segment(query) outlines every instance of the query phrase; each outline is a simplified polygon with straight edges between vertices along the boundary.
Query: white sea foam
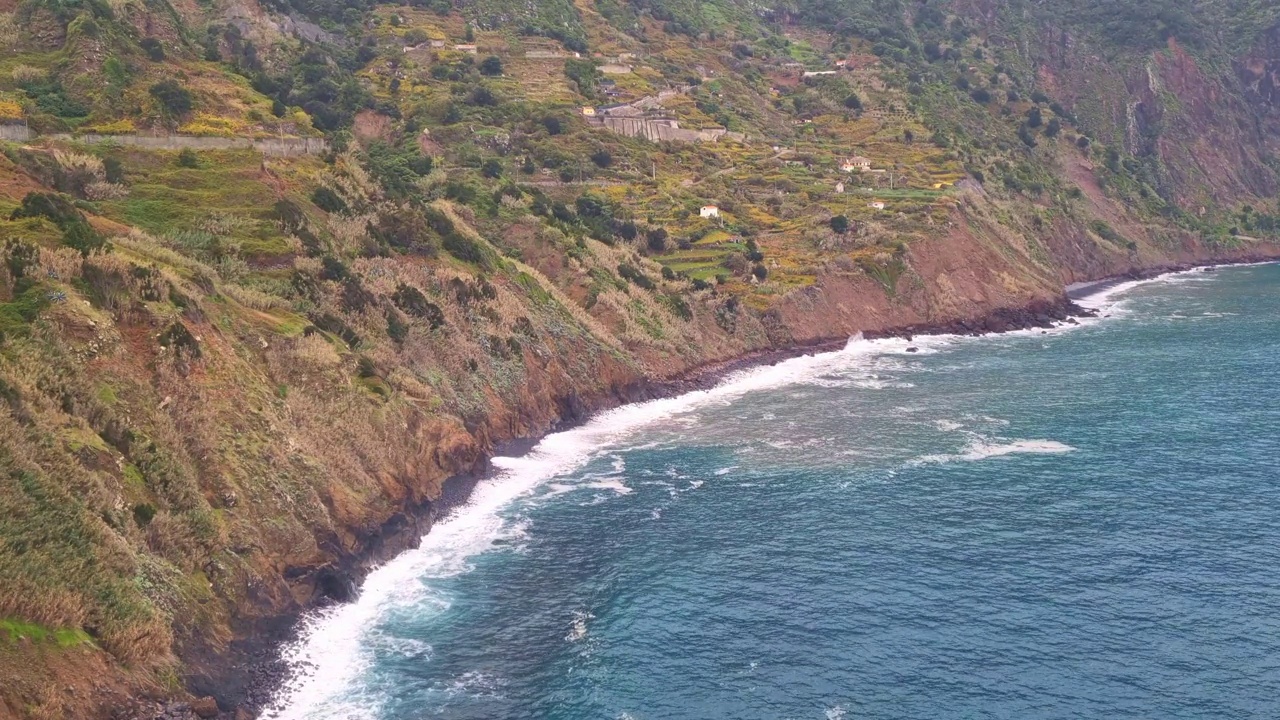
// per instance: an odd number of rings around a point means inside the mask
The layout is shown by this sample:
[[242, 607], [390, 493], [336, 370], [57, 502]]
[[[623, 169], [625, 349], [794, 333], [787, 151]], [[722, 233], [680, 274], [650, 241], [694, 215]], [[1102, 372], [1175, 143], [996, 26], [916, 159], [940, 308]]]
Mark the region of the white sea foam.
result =
[[620, 495], [624, 495], [632, 493], [633, 489], [625, 484], [622, 480], [615, 478], [605, 478], [594, 482], [586, 483], [585, 487], [604, 490], [611, 490]]
[[735, 470], [739, 466], [729, 466], [720, 468], [714, 471], [714, 475], [719, 476], [725, 475]]
[[[855, 337], [842, 350], [797, 358], [733, 374], [715, 387], [674, 397], [624, 406], [602, 414], [578, 428], [547, 436], [525, 456], [493, 458], [496, 475], [477, 484], [466, 505], [435, 525], [415, 550], [405, 552], [372, 572], [364, 581], [358, 600], [316, 613], [305, 622], [301, 640], [283, 651], [294, 675], [262, 717], [275, 720], [359, 720], [377, 717], [382, 698], [364, 688], [362, 677], [373, 660], [367, 636], [380, 617], [393, 608], [414, 605], [431, 594], [430, 580], [465, 573], [473, 556], [490, 549], [509, 529], [504, 510], [554, 479], [576, 469], [645, 426], [661, 421], [688, 419], [690, 412], [704, 405], [726, 404], [753, 391], [794, 384], [848, 366], [851, 361], [906, 343], [898, 340], [866, 341]], [[611, 489], [628, 488], [619, 481]]]
[[961, 452], [954, 454], [934, 454], [921, 456], [907, 465], [935, 464], [954, 462], [971, 462], [1015, 454], [1061, 454], [1077, 451], [1075, 447], [1053, 440], [1031, 439], [998, 440], [979, 437], [975, 437]]
[[595, 617], [589, 612], [580, 610], [573, 612], [573, 616], [571, 621], [569, 634], [564, 639], [569, 642], [576, 642], [586, 637], [588, 632], [587, 622]]

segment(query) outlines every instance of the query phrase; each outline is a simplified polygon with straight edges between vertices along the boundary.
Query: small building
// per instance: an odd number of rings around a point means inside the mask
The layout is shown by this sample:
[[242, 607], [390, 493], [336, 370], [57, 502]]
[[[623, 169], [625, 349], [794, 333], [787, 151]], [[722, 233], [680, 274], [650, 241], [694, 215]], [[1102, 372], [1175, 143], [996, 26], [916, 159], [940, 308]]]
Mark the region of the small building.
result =
[[477, 54], [478, 50], [477, 46], [473, 44], [458, 44], [453, 46], [453, 50], [473, 55]]
[[869, 202], [868, 207], [877, 210], [884, 210], [886, 206], [884, 202], [880, 201], [874, 201], [870, 203]]
[[596, 114], [596, 110], [594, 107], [586, 106], [580, 107], [581, 115], [589, 117], [594, 117]]
[[444, 40], [431, 40], [429, 45], [433, 48], [442, 48], [446, 45]]
[[720, 217], [720, 212], [718, 206], [714, 205], [705, 205], [700, 208], [700, 217], [705, 218], [716, 218]]
[[835, 75], [837, 71], [831, 70], [824, 70], [822, 71], [804, 71], [801, 76], [805, 78], [813, 77]]
[[860, 156], [854, 156], [844, 161], [841, 166], [842, 172], [866, 172], [870, 169], [871, 161], [867, 158]]

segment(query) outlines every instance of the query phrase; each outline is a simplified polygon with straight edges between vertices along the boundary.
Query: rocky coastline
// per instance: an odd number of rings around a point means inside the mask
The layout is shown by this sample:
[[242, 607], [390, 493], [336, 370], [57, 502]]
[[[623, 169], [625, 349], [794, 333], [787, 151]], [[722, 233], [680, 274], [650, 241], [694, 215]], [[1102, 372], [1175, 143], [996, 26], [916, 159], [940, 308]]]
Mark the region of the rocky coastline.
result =
[[[734, 372], [776, 363], [795, 357], [838, 350], [848, 342], [848, 337], [834, 337], [751, 352], [730, 360], [702, 365], [666, 379], [644, 380], [617, 387], [604, 395], [588, 397], [573, 395], [560, 399], [560, 421], [542, 435], [509, 440], [498, 444], [469, 471], [452, 476], [444, 483], [440, 497], [406, 507], [364, 538], [363, 552], [343, 555], [315, 579], [316, 594], [304, 612], [281, 616], [234, 641], [229, 651], [205, 664], [220, 671], [189, 678], [187, 686], [198, 701], [181, 703], [140, 702], [120, 717], [165, 720], [191, 720], [204, 717], [245, 720], [259, 716], [292, 673], [281, 652], [301, 633], [308, 613], [354, 599], [365, 576], [376, 567], [416, 545], [435, 523], [466, 504], [473, 488], [491, 472], [490, 457], [527, 453], [543, 436], [579, 425], [597, 413], [629, 403], [657, 399], [710, 388]], [[1095, 312], [1075, 302], [1116, 284], [1202, 268], [1276, 261], [1272, 256], [1251, 256], [1224, 261], [1163, 264], [1075, 284], [1055, 298], [1036, 300], [1018, 307], [997, 308], [972, 318], [936, 323], [908, 324], [862, 333], [868, 339], [948, 334], [975, 336], [1075, 324], [1076, 318], [1096, 316]], [[199, 715], [194, 708], [209, 709], [215, 697], [219, 713]]]

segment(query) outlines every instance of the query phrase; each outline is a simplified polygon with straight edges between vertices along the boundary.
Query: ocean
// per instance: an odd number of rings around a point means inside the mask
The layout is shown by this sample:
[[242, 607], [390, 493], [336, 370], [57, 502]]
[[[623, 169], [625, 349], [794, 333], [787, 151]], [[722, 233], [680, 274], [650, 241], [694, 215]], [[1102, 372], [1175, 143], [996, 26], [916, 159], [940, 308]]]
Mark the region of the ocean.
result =
[[976, 338], [944, 336], [850, 342], [846, 349], [745, 371], [706, 391], [618, 408], [574, 429], [548, 436], [524, 457], [495, 459], [498, 472], [478, 485], [470, 503], [436, 526], [420, 545], [370, 574], [357, 601], [310, 617], [301, 641], [286, 650], [295, 674], [267, 716], [278, 720], [815, 718], [1280, 718], [1280, 264], [1196, 271], [1114, 286], [1081, 302], [1101, 312], [1078, 325]]

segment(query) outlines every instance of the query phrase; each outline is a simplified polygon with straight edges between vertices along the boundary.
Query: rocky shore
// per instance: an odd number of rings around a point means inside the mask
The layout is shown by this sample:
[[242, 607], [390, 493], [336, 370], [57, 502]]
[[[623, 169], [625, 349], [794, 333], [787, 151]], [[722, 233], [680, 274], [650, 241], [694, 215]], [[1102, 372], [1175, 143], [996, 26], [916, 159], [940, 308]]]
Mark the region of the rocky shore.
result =
[[[188, 720], [199, 716], [239, 720], [259, 716], [290, 676], [291, 669], [282, 658], [282, 649], [297, 638], [304, 625], [305, 613], [282, 616], [233, 643], [229, 652], [204, 664], [218, 671], [189, 678], [188, 687], [208, 709], [208, 700], [216, 696], [219, 715], [198, 715], [189, 703], [153, 704], [120, 715], [122, 720]], [[414, 547], [435, 523], [466, 503], [474, 486], [491, 472], [488, 460], [491, 456], [520, 454], [534, 446], [539, 438], [522, 438], [499, 444], [470, 471], [447, 479], [440, 497], [407, 507], [364, 538], [364, 552], [344, 555], [315, 580], [317, 590], [306, 613], [353, 599], [364, 577], [377, 566]], [[932, 324], [908, 324], [862, 333], [868, 339], [946, 334], [975, 336], [1077, 323], [1076, 318], [1096, 315], [1075, 301], [1117, 283], [1212, 266], [1219, 263], [1182, 263], [1143, 269], [1073, 285], [1056, 298], [1035, 301], [1020, 307], [999, 308], [972, 318]], [[615, 388], [605, 395], [594, 397], [571, 395], [560, 399], [560, 421], [549, 432], [561, 431], [586, 421], [591, 415], [623, 404], [672, 396], [712, 387], [731, 373], [804, 355], [839, 350], [849, 339], [841, 336], [749, 353], [728, 361], [699, 366], [671, 378], [639, 381]], [[1270, 261], [1267, 257], [1248, 257], [1230, 264], [1244, 264]]]

